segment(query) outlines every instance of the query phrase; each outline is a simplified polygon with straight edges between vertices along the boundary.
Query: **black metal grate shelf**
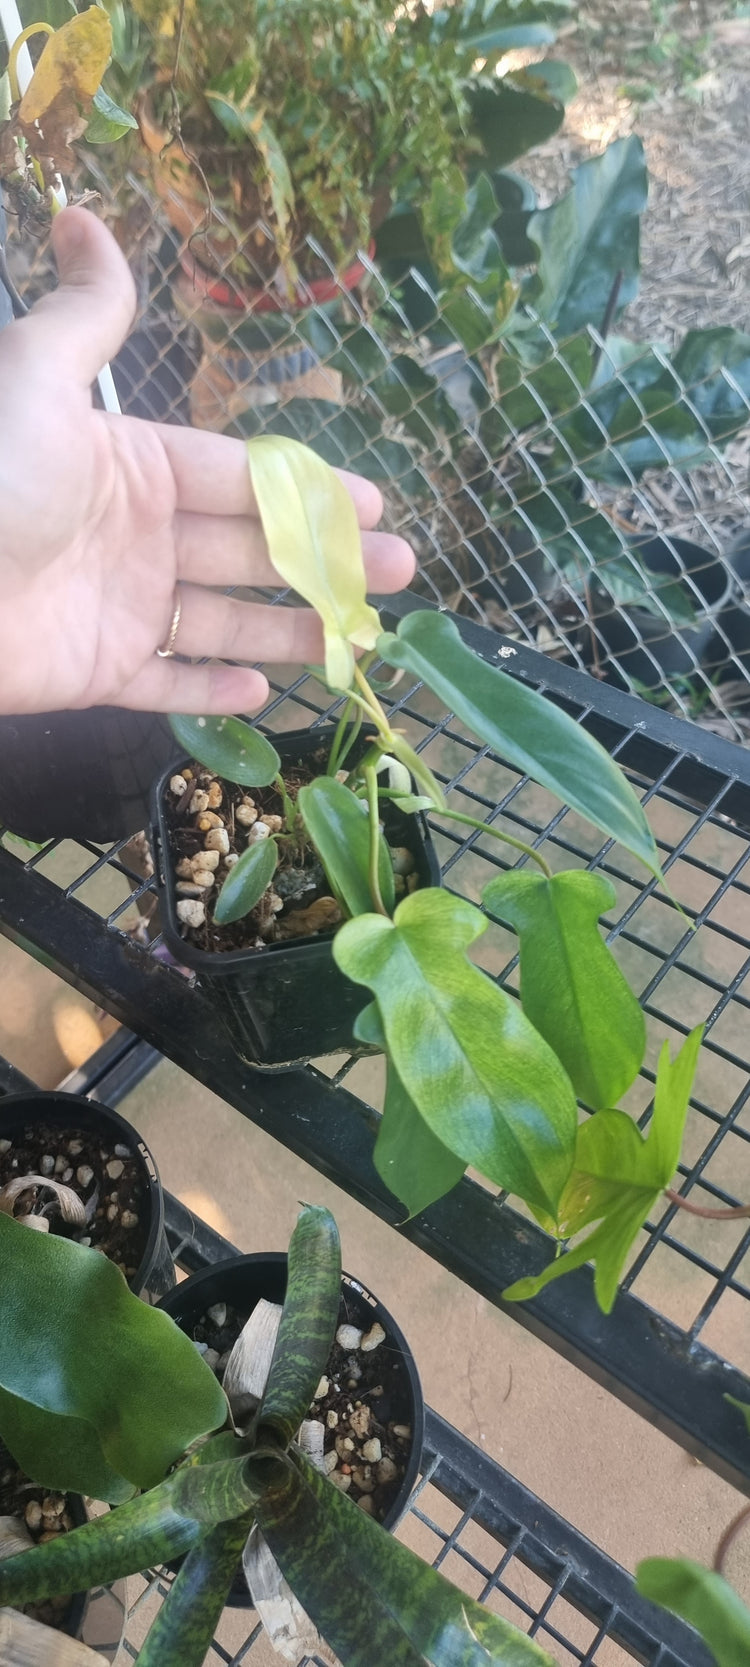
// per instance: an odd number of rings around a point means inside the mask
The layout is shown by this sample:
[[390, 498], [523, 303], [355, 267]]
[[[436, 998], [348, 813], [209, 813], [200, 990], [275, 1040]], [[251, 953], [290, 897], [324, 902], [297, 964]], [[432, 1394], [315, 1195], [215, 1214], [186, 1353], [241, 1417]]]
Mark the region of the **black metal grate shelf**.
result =
[[[706, 1036], [686, 1138], [680, 1187], [708, 1206], [750, 1199], [750, 755], [734, 745], [493, 634], [459, 621], [474, 649], [545, 691], [597, 735], [624, 767], [647, 803], [669, 884], [696, 928], [691, 930], [659, 886], [578, 818], [466, 735], [425, 691], [406, 682], [393, 705], [409, 738], [426, 756], [456, 803], [543, 846], [550, 864], [597, 867], [611, 879], [618, 898], [607, 925], [614, 951], [642, 998], [649, 1021], [649, 1048], [641, 1081], [629, 1092], [628, 1109], [647, 1121], [658, 1047], [666, 1036], [675, 1047], [696, 1022], [706, 1021]], [[158, 940], [144, 945], [136, 905], [150, 887], [130, 866], [126, 849], [64, 844], [31, 855], [12, 845], [0, 851], [0, 926], [10, 937], [46, 957], [70, 981], [97, 997], [129, 1027], [395, 1226], [400, 1212], [374, 1172], [370, 1155], [378, 1101], [372, 1063], [338, 1058], [283, 1076], [255, 1071], [240, 1060], [201, 992], [159, 958]], [[666, 1203], [641, 1235], [613, 1316], [604, 1319], [594, 1305], [590, 1272], [585, 1268], [510, 1312], [746, 1491], [750, 1491], [750, 1447], [742, 1421], [723, 1395], [750, 1401], [750, 1231], [746, 1222], [700, 1222]], [[496, 1304], [508, 1283], [549, 1259], [549, 1242], [535, 1225], [485, 1188], [465, 1179], [450, 1196], [400, 1230]], [[435, 819], [433, 827], [448, 886], [474, 899], [502, 857], [478, 832], [463, 840]], [[319, 686], [306, 676], [276, 690], [263, 718], [271, 731], [295, 728], [330, 714]], [[513, 987], [516, 971], [515, 939], [493, 923], [478, 947], [480, 964]]]

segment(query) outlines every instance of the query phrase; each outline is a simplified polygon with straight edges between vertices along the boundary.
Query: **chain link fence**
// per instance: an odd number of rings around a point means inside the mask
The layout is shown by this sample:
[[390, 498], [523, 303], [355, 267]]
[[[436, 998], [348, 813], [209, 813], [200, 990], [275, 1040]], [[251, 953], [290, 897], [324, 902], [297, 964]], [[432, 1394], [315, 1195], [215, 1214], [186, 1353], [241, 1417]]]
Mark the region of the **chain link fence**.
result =
[[[737, 741], [750, 738], [750, 338], [719, 330], [689, 334], [675, 353], [609, 333], [607, 317], [563, 342], [527, 308], [512, 343], [491, 338], [486, 304], [467, 281], [457, 306], [440, 302], [420, 266], [365, 253], [340, 277], [314, 242], [306, 250], [306, 268], [318, 274], [291, 302], [267, 277], [272, 233], [258, 221], [239, 252], [255, 283], [233, 279], [237, 250], [217, 208], [208, 230], [179, 234], [180, 206], [133, 174], [114, 192], [103, 174], [96, 179], [105, 209], [137, 275], [140, 305], [138, 324], [113, 368], [125, 411], [245, 435], [276, 431], [304, 440], [329, 460], [376, 479], [385, 493], [387, 523], [410, 538], [420, 562], [416, 588], [424, 597], [682, 713]], [[16, 223], [9, 252], [20, 286], [32, 295], [49, 281], [48, 256]]]

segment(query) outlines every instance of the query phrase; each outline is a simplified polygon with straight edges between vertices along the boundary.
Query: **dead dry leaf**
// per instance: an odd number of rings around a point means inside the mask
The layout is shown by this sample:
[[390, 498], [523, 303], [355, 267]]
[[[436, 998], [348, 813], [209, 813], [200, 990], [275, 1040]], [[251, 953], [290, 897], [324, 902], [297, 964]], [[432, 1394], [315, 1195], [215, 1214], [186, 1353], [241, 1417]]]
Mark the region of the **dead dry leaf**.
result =
[[69, 93], [72, 101], [87, 105], [94, 97], [111, 56], [112, 34], [109, 18], [101, 7], [95, 5], [74, 17], [49, 36], [20, 105], [19, 117], [23, 126], [42, 121], [46, 131], [48, 115], [65, 90]]

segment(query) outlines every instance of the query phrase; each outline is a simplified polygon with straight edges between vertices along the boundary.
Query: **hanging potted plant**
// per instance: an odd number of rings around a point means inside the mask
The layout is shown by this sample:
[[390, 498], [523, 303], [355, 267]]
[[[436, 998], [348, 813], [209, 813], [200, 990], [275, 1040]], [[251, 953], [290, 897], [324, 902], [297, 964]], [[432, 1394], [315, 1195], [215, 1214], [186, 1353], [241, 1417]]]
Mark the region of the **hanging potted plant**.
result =
[[[265, 1383], [244, 1390], [246, 1358], [241, 1336], [225, 1368], [229, 1397], [195, 1347], [166, 1316], [135, 1302], [115, 1271], [91, 1252], [0, 1224], [4, 1263], [12, 1288], [24, 1298], [59, 1369], [45, 1408], [28, 1370], [30, 1350], [18, 1325], [0, 1335], [1, 1372], [13, 1378], [41, 1473], [64, 1468], [119, 1507], [66, 1537], [0, 1563], [0, 1605], [17, 1605], [75, 1582], [100, 1583], [183, 1557], [183, 1563], [138, 1655], [139, 1667], [201, 1667], [240, 1563], [261, 1619], [278, 1647], [314, 1653], [323, 1638], [344, 1666], [390, 1662], [456, 1667], [479, 1661], [512, 1667], [552, 1667], [550, 1657], [532, 1640], [458, 1590], [391, 1536], [311, 1456], [307, 1414], [316, 1401], [340, 1320], [341, 1274], [338, 1232], [328, 1211], [305, 1206], [290, 1242], [286, 1295]], [[52, 1453], [46, 1435], [63, 1412], [88, 1419], [90, 1441], [71, 1439], [63, 1464]], [[53, 1269], [62, 1278], [62, 1301], [57, 1314], [44, 1301]], [[92, 1384], [87, 1365], [94, 1351], [103, 1364], [102, 1381]]]

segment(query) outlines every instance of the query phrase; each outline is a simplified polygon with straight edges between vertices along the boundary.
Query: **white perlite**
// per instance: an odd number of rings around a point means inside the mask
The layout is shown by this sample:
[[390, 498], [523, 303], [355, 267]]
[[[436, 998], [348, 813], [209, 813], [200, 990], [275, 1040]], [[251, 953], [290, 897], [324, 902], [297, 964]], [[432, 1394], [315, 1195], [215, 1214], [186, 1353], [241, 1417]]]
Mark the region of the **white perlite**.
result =
[[362, 1341], [362, 1331], [353, 1325], [343, 1323], [336, 1332], [336, 1341], [345, 1352], [354, 1352], [358, 1350]]

